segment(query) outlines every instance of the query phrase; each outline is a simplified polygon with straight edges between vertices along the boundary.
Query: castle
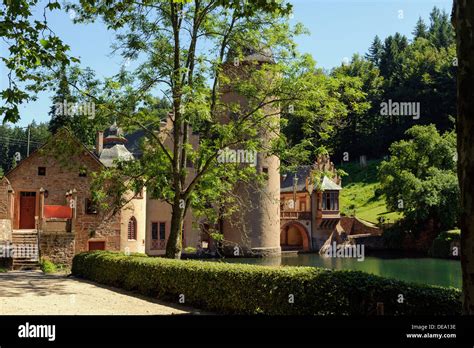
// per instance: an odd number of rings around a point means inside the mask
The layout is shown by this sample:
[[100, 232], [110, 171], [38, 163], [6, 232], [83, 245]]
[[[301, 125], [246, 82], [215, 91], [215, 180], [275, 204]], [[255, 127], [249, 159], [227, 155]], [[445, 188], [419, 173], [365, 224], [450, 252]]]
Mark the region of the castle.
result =
[[[12, 246], [25, 245], [34, 246], [42, 257], [46, 257], [57, 263], [70, 263], [76, 253], [92, 250], [111, 250], [144, 253], [153, 256], [163, 255], [171, 227], [171, 206], [148, 195], [146, 187], [140, 192], [126, 192], [127, 204], [106, 220], [92, 201], [91, 190], [92, 174], [114, 165], [117, 160], [133, 160], [139, 153], [139, 140], [144, 134], [137, 132], [125, 136], [117, 125], [113, 124], [110, 128], [97, 134], [96, 147], [92, 152], [67, 131], [58, 132], [49, 142], [69, 142], [77, 150], [69, 160], [81, 166], [66, 167], [48, 151], [48, 144], [23, 160], [0, 180], [0, 244]], [[249, 186], [239, 185], [235, 191], [243, 201], [248, 202], [250, 208], [240, 211], [222, 221], [220, 231], [228, 245], [237, 246], [241, 256], [266, 256], [279, 255], [283, 250], [318, 251], [333, 232], [342, 233], [339, 211], [339, 195], [341, 180], [328, 156], [320, 156], [313, 166], [301, 166], [296, 173], [280, 176], [279, 158], [258, 152], [254, 162], [257, 172], [266, 174], [265, 186], [257, 190]], [[214, 248], [213, 244], [208, 235], [189, 210], [184, 220], [183, 239], [183, 248], [190, 247], [201, 249]], [[235, 102], [245, 104], [245, 100], [229, 86], [224, 86], [221, 95], [223, 103]], [[37, 262], [38, 256], [34, 257], [17, 255], [13, 257], [13, 267], [24, 268]], [[248, 62], [271, 62], [267, 56], [252, 52], [243, 60], [243, 66]], [[315, 186], [311, 179], [314, 172], [326, 174], [320, 176], [321, 182]], [[199, 140], [198, 135], [190, 133], [190, 143], [198, 147]], [[277, 122], [280, 115], [273, 109], [268, 111]], [[273, 135], [262, 132], [259, 136], [269, 140]], [[168, 136], [163, 142], [168, 145], [172, 140]], [[163, 125], [164, 130], [172, 126], [169, 122]], [[162, 132], [165, 138], [170, 132]]]

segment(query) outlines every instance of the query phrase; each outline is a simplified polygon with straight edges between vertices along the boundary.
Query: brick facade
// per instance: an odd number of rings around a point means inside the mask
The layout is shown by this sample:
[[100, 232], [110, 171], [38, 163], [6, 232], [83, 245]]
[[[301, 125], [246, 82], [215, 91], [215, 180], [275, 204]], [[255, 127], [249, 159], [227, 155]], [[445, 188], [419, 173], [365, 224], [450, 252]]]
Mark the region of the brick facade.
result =
[[0, 220], [9, 218], [9, 209], [8, 205], [9, 201], [8, 197], [10, 196], [8, 195], [9, 181], [5, 177], [0, 180]]
[[75, 239], [73, 234], [59, 233], [44, 233], [44, 232], [40, 234], [40, 251], [42, 256], [47, 258], [54, 263], [59, 264], [71, 264], [75, 253]]
[[8, 189], [9, 191], [10, 184], [7, 178], [3, 177], [0, 181], [0, 242], [7, 241], [11, 240], [11, 236], [12, 230], [11, 221], [9, 218], [9, 210], [10, 210], [9, 206], [10, 202]]
[[[89, 250], [88, 242], [93, 241], [105, 242], [106, 250], [120, 250], [120, 213], [107, 217], [97, 214], [87, 214], [86, 209], [86, 200], [91, 198], [91, 173], [101, 170], [103, 167], [97, 159], [79, 143], [75, 146], [80, 150], [69, 160], [67, 165], [51, 155], [45, 150], [37, 151], [23, 161], [14, 169], [6, 175], [14, 191], [14, 210], [11, 217], [13, 229], [19, 229], [20, 219], [20, 203], [21, 192], [36, 192], [36, 203], [35, 214], [41, 221], [41, 190], [44, 190], [44, 205], [69, 205], [65, 195], [72, 190], [76, 199], [76, 214], [72, 221], [72, 231], [54, 231], [54, 233], [40, 233], [40, 246], [42, 251], [41, 255], [57, 261], [69, 263], [75, 253]], [[39, 175], [38, 167], [45, 167], [45, 175]], [[86, 169], [87, 175], [79, 175]], [[0, 200], [0, 207], [4, 199], [1, 195]]]

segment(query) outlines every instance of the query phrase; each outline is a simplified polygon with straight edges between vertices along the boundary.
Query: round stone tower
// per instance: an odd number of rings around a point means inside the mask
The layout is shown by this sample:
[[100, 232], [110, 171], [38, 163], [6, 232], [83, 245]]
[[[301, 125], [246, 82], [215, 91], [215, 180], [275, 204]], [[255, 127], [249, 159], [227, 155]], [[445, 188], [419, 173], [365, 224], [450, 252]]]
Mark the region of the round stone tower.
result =
[[[280, 162], [278, 157], [269, 155], [264, 152], [256, 153], [256, 172], [265, 174], [266, 179], [262, 186], [256, 183], [238, 183], [234, 193], [239, 203], [237, 211], [230, 216], [223, 219], [221, 227], [224, 236], [226, 252], [232, 256], [251, 256], [255, 257], [276, 256], [281, 254], [280, 241], [280, 176], [279, 172]], [[251, 75], [252, 69], [258, 69], [264, 64], [274, 64], [272, 53], [269, 49], [259, 50], [250, 49], [245, 52], [243, 59], [239, 60], [230, 57], [224, 65], [224, 73], [229, 79], [230, 83], [221, 87], [221, 101], [225, 104], [239, 104], [243, 112], [250, 107], [247, 99], [232, 88], [232, 83]], [[280, 116], [280, 110], [271, 105], [263, 109], [264, 114], [268, 115], [267, 120], [271, 126], [259, 131], [258, 137], [269, 143], [273, 137], [278, 136]], [[233, 116], [227, 113], [224, 119]]]

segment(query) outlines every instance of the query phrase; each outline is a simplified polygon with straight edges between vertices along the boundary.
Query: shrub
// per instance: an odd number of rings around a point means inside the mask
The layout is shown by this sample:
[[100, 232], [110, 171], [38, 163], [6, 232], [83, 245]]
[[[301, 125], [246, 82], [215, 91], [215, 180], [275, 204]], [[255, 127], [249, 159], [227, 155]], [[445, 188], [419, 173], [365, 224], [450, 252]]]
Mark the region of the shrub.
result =
[[54, 273], [58, 271], [57, 267], [54, 263], [47, 259], [42, 259], [40, 263], [40, 267], [43, 272], [46, 273]]
[[[372, 315], [376, 313], [377, 302], [383, 302], [386, 315], [450, 315], [459, 314], [461, 310], [460, 293], [458, 289], [416, 284], [380, 277], [357, 271], [337, 271], [308, 267], [271, 267], [213, 262], [175, 260], [160, 258], [126, 256], [120, 253], [98, 251], [75, 255], [71, 274], [97, 282], [129, 290], [177, 303], [180, 295], [185, 295], [185, 304], [209, 311], [230, 314], [252, 314], [287, 315], [291, 314], [306, 315]], [[397, 302], [399, 294], [403, 294], [405, 300], [402, 304]]]
[[184, 250], [184, 252], [189, 254], [193, 254], [197, 252], [197, 249], [193, 247], [186, 247]]
[[460, 230], [451, 230], [449, 231], [445, 231], [439, 234], [433, 242], [431, 247], [429, 251], [430, 256], [434, 257], [443, 258], [453, 258], [453, 254], [451, 248], [452, 242], [460, 242]]

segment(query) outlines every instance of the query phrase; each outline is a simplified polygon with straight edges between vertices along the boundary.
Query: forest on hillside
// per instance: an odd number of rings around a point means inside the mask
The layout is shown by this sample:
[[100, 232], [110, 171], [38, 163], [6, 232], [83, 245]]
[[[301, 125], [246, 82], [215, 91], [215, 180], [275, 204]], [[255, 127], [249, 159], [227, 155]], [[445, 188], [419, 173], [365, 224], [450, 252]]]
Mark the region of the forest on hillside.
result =
[[[457, 65], [454, 32], [449, 15], [435, 7], [430, 14], [429, 24], [420, 17], [410, 38], [398, 33], [389, 36], [383, 40], [376, 35], [367, 53], [363, 56], [356, 54], [349, 60], [344, 62], [327, 74], [321, 69], [318, 88], [320, 97], [318, 104], [313, 107], [313, 117], [299, 117], [298, 112], [284, 114], [287, 123], [283, 131], [293, 144], [301, 144], [307, 151], [316, 152], [322, 148], [326, 149], [335, 161], [347, 160], [351, 161], [358, 160], [360, 155], [375, 159], [388, 155], [388, 149], [392, 143], [405, 138], [405, 132], [414, 125], [425, 125], [434, 124], [441, 133], [454, 129], [454, 118], [456, 114], [456, 73]], [[381, 105], [390, 101], [402, 103], [419, 103], [420, 112], [417, 117], [402, 115], [383, 115]]]

